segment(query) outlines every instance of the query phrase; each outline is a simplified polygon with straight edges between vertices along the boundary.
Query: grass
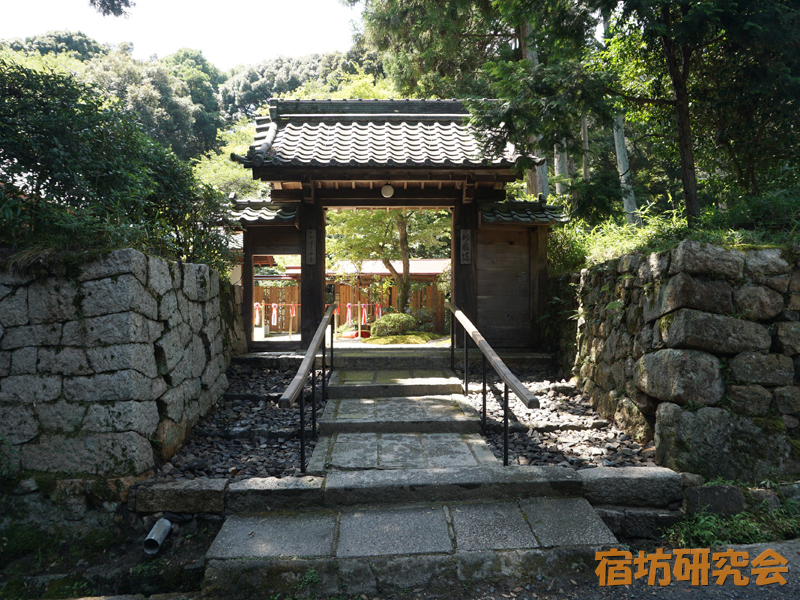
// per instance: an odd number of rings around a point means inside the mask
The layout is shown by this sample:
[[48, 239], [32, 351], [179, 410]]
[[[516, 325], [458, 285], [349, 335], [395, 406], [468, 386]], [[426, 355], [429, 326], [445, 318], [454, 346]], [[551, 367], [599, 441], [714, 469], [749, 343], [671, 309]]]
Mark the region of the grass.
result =
[[363, 343], [377, 345], [408, 344], [425, 344], [435, 340], [449, 339], [448, 337], [441, 334], [430, 332], [408, 332], [410, 333], [386, 336], [375, 336], [363, 340]]
[[800, 506], [792, 501], [786, 501], [776, 511], [762, 510], [755, 513], [746, 512], [731, 516], [722, 516], [701, 512], [685, 519], [667, 531], [666, 535], [672, 547], [679, 548], [708, 548], [736, 544], [764, 543], [773, 541], [796, 538], [800, 530]]

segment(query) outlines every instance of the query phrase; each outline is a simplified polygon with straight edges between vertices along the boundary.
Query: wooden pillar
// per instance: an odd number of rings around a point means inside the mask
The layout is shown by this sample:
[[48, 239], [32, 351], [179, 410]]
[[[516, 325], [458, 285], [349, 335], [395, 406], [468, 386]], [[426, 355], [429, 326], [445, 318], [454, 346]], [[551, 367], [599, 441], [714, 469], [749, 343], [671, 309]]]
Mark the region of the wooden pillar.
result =
[[254, 304], [253, 293], [254, 272], [253, 267], [252, 238], [252, 234], [249, 230], [245, 229], [243, 233], [243, 273], [242, 277], [243, 295], [243, 312], [245, 336], [249, 350], [253, 335]]
[[532, 347], [542, 350], [543, 338], [541, 330], [546, 307], [547, 293], [547, 242], [548, 226], [539, 226], [530, 228], [530, 255], [529, 272], [530, 282], [529, 286], [530, 294], [531, 342]]
[[325, 214], [320, 200], [312, 202], [304, 202], [299, 205], [299, 222], [302, 248], [301, 265], [301, 284], [300, 288], [301, 304], [301, 344], [304, 349], [309, 346], [315, 332], [324, 315], [325, 265]]
[[[477, 243], [478, 209], [476, 202], [465, 203], [458, 199], [454, 205], [452, 217], [452, 244], [451, 249], [453, 274], [452, 289], [453, 303], [463, 311], [473, 324], [477, 324]], [[463, 345], [462, 335], [458, 335], [456, 341], [459, 346]]]

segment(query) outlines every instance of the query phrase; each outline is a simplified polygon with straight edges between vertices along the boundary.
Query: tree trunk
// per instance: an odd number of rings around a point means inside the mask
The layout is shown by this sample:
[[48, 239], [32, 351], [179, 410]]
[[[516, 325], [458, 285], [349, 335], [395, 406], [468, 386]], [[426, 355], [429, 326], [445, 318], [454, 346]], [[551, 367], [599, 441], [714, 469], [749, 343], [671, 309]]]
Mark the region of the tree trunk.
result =
[[624, 125], [622, 115], [617, 115], [614, 119], [613, 124], [613, 128], [618, 171], [622, 193], [624, 209], [628, 223], [638, 226], [642, 226], [642, 219], [638, 213], [634, 191], [631, 182], [631, 176], [624, 134]]
[[[664, 34], [661, 38], [664, 53], [675, 96], [675, 103], [678, 145], [681, 165], [681, 171], [685, 200], [685, 206], [687, 218], [690, 224], [699, 216], [699, 203], [697, 193], [697, 184], [695, 166], [693, 154], [688, 90], [687, 83], [692, 50], [687, 46], [676, 49], [674, 39]], [[671, 18], [669, 6], [663, 6], [662, 11], [662, 21], [668, 29]]]
[[582, 169], [583, 167], [583, 178], [584, 182], [588, 182], [590, 178], [589, 149], [588, 125], [586, 113], [583, 111], [581, 118], [581, 131], [583, 154]]
[[[549, 180], [546, 160], [541, 164], [526, 172], [526, 180], [527, 192], [538, 197], [541, 196], [545, 199], [549, 196]], [[538, 66], [539, 63], [537, 51], [529, 44], [528, 39], [532, 32], [530, 24], [526, 22], [522, 28], [520, 44], [523, 58], [531, 61], [534, 66]], [[540, 141], [534, 135], [529, 140], [533, 146]], [[545, 156], [544, 152], [537, 148], [536, 155], [541, 158]]]
[[399, 312], [404, 312], [408, 303], [410, 291], [410, 259], [406, 219], [403, 213], [398, 211], [395, 215], [395, 221], [399, 236], [399, 242], [402, 264], [402, 272], [397, 271], [388, 259], [384, 258], [381, 260], [394, 279], [398, 289], [396, 307]]
[[[554, 167], [555, 175], [560, 179], [568, 179], [568, 157], [563, 145], [564, 144], [558, 144], [554, 146]], [[568, 185], [562, 181], [556, 182], [556, 194], [562, 194], [566, 193]]]

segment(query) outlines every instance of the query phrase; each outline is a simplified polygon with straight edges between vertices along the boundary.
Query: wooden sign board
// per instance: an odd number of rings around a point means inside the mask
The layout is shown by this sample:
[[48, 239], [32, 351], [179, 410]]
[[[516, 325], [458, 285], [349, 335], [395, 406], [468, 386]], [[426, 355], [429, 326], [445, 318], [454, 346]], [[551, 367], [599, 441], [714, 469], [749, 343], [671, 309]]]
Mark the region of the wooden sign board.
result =
[[472, 231], [469, 229], [461, 229], [460, 234], [460, 264], [465, 265], [471, 264], [472, 260]]

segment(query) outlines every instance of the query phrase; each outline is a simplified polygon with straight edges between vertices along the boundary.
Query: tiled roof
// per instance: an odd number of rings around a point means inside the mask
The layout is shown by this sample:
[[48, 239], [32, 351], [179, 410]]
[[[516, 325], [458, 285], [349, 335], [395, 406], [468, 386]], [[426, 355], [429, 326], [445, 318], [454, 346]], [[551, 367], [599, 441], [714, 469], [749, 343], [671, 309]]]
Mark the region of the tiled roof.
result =
[[485, 158], [482, 154], [480, 145], [466, 121], [470, 114], [458, 100], [349, 100], [305, 101], [272, 99], [270, 103], [270, 116], [256, 118], [257, 135], [246, 157], [232, 155], [233, 159], [248, 167], [274, 166], [337, 167], [423, 167], [434, 168], [512, 166], [519, 157], [510, 145], [502, 156]]
[[258, 224], [291, 224], [295, 222], [297, 215], [297, 205], [288, 204], [290, 205], [273, 204], [262, 201], [248, 201], [237, 201], [235, 208], [231, 211], [231, 218], [235, 221], [241, 222], [242, 226]]
[[569, 219], [562, 206], [548, 205], [538, 202], [505, 202], [501, 203], [480, 205], [481, 219], [483, 223], [500, 224], [531, 224], [550, 225], [558, 223], [567, 223]]

